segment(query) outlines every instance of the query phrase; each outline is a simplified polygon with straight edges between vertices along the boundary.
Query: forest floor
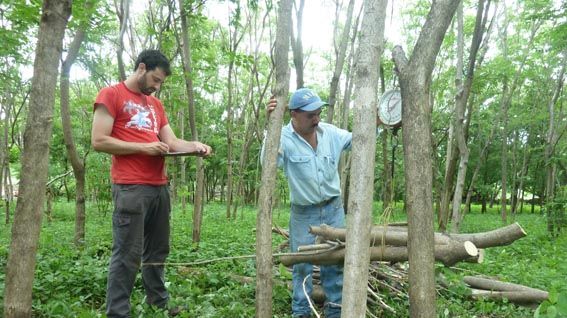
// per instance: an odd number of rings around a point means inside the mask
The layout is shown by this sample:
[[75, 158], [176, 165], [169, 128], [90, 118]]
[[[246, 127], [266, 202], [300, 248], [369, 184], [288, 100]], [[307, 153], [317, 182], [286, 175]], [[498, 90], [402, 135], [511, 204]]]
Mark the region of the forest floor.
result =
[[[437, 300], [438, 317], [551, 317], [552, 307], [560, 311], [566, 306], [567, 284], [564, 279], [567, 274], [567, 237], [565, 233], [551, 240], [546, 231], [546, 218], [539, 213], [522, 212], [515, 219], [529, 235], [508, 246], [486, 249], [484, 262], [480, 264], [460, 263], [450, 268], [437, 264], [436, 271], [451, 283], [449, 289], [439, 289]], [[187, 310], [179, 317], [255, 317], [255, 284], [243, 282], [242, 277], [255, 277], [254, 258], [229, 259], [205, 264], [190, 264], [195, 262], [233, 256], [254, 255], [256, 211], [252, 206], [239, 209], [235, 220], [226, 220], [226, 206], [219, 202], [205, 205], [201, 241], [198, 247], [192, 243], [191, 205], [184, 212], [179, 205], [174, 208], [172, 219], [171, 253], [168, 262], [175, 264], [166, 266], [166, 278], [171, 297], [170, 304], [187, 306]], [[94, 205], [87, 207], [86, 241], [82, 250], [73, 246], [74, 218], [74, 202], [56, 202], [54, 206], [51, 221], [44, 217], [37, 262], [33, 294], [34, 317], [104, 317], [104, 302], [107, 272], [111, 246], [111, 212], [99, 212]], [[478, 274], [488, 275], [505, 281], [551, 291], [551, 301], [538, 310], [519, 307], [505, 301], [469, 300], [461, 276]], [[274, 317], [290, 317], [291, 294], [285, 283], [291, 276], [284, 267], [276, 264], [274, 268]], [[472, 212], [466, 216], [462, 226], [462, 233], [488, 231], [502, 226], [499, 207], [495, 206], [483, 215], [474, 205]], [[407, 298], [384, 294], [384, 301], [397, 312], [384, 312], [378, 307], [369, 307], [369, 311], [377, 317], [409, 317], [409, 302]], [[131, 300], [133, 317], [166, 317], [167, 315], [144, 304], [143, 286], [138, 278]], [[2, 312], [5, 274], [9, 245], [10, 225], [1, 224], [0, 229], [0, 312]], [[287, 228], [289, 213], [286, 205], [273, 211], [274, 224]], [[388, 217], [389, 222], [406, 221], [399, 203]], [[380, 224], [383, 218], [380, 203], [375, 203], [374, 222]], [[273, 234], [274, 250], [285, 240], [279, 234]], [[0, 212], [0, 218], [4, 220], [4, 214]]]

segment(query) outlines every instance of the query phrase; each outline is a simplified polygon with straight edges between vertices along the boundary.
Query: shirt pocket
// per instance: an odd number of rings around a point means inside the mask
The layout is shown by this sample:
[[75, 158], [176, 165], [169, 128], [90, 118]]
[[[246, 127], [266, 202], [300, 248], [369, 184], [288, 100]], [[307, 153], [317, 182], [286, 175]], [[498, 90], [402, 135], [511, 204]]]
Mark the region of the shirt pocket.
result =
[[290, 156], [289, 159], [290, 164], [289, 165], [289, 170], [288, 172], [291, 178], [305, 179], [311, 179], [314, 177], [313, 160], [312, 156]]
[[324, 175], [327, 180], [332, 181], [337, 173], [337, 165], [336, 161], [333, 157], [329, 156], [323, 156], [322, 164], [324, 171]]

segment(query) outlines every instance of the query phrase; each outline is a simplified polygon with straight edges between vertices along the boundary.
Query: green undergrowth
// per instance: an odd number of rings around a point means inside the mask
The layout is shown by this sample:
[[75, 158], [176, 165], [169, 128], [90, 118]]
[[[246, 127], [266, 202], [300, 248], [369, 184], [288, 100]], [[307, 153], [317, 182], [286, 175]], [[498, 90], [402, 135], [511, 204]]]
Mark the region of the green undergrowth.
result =
[[[553, 240], [546, 234], [546, 218], [538, 212], [534, 214], [523, 212], [514, 218], [529, 235], [508, 246], [486, 249], [484, 262], [480, 264], [460, 263], [449, 269], [437, 264], [438, 277], [444, 277], [450, 288], [438, 290], [437, 312], [439, 317], [560, 317], [566, 304], [567, 240], [565, 233]], [[227, 220], [225, 205], [218, 203], [205, 205], [201, 241], [198, 245], [192, 242], [191, 206], [184, 212], [178, 205], [173, 210], [171, 251], [166, 270], [167, 285], [171, 295], [170, 304], [187, 307], [181, 317], [254, 317], [255, 309], [255, 258], [224, 259], [202, 265], [195, 262], [255, 254], [255, 233], [256, 211], [252, 206], [239, 209], [236, 218]], [[72, 243], [74, 227], [74, 203], [56, 202], [54, 208], [51, 222], [44, 218], [37, 261], [33, 292], [34, 317], [104, 317], [104, 309], [107, 268], [111, 250], [111, 215], [99, 213], [94, 206], [87, 206], [87, 227], [84, 247], [78, 250]], [[486, 275], [502, 280], [551, 291], [550, 299], [538, 310], [519, 307], [507, 302], [469, 299], [461, 278], [466, 275]], [[290, 317], [291, 294], [286, 285], [291, 276], [275, 264], [274, 268], [273, 317]], [[461, 232], [480, 232], [494, 229], [503, 225], [497, 206], [482, 215], [474, 205], [472, 212], [465, 217]], [[167, 317], [165, 312], [144, 305], [143, 286], [138, 278], [132, 297], [132, 317]], [[394, 308], [395, 314], [370, 306], [369, 310], [379, 317], [409, 317], [409, 300], [392, 295], [383, 295], [385, 303]], [[2, 311], [5, 274], [9, 243], [10, 227], [2, 223], [0, 230], [0, 309]], [[403, 222], [407, 219], [399, 202], [384, 215], [380, 203], [375, 203], [374, 223]], [[289, 216], [288, 208], [283, 206], [273, 211], [274, 224], [286, 229]], [[279, 235], [273, 234], [274, 252], [285, 239]]]

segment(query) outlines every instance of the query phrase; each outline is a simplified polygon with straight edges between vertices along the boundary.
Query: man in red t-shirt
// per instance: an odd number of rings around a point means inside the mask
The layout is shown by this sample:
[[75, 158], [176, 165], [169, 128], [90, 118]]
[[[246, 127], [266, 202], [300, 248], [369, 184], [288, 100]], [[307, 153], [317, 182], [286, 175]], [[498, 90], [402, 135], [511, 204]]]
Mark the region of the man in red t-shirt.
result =
[[[164, 81], [171, 73], [168, 59], [158, 50], [145, 50], [138, 56], [133, 73], [124, 82], [101, 89], [94, 104], [94, 113], [91, 142], [95, 150], [112, 154], [111, 178], [114, 207], [113, 218], [113, 245], [109, 268], [106, 305], [107, 317], [130, 317], [130, 297], [141, 262], [152, 264], [163, 264], [169, 254], [170, 206], [164, 154], [170, 152], [188, 152], [205, 158], [213, 152], [210, 146], [196, 141], [192, 142], [183, 140], [176, 137], [170, 126], [162, 104], [152, 93], [156, 92]], [[147, 303], [162, 308], [167, 308], [169, 296], [165, 286], [163, 265], [142, 266], [142, 277]], [[170, 310], [170, 314], [175, 314], [178, 310]]]

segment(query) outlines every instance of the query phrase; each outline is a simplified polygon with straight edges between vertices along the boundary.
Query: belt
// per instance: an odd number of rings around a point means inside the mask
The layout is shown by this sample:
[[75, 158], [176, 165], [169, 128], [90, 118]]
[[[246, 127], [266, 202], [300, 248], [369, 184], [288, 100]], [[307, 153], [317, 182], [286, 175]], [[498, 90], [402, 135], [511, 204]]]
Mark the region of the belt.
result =
[[317, 207], [321, 207], [325, 206], [329, 204], [338, 197], [332, 197], [328, 199], [312, 205], [313, 206]]
[[292, 203], [290, 204], [294, 205], [299, 208], [303, 208], [316, 207], [320, 208], [325, 206], [329, 204], [334, 200], [338, 198], [338, 196], [335, 196], [328, 199], [322, 201], [318, 203], [311, 204], [305, 205], [300, 205]]

